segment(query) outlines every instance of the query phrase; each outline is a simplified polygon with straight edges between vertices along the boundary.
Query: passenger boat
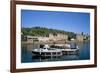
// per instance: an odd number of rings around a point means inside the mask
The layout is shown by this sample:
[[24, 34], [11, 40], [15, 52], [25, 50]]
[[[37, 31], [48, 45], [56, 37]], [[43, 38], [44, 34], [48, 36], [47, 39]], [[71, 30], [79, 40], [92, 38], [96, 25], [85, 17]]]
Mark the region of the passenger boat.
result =
[[62, 56], [62, 50], [61, 49], [51, 48], [47, 45], [43, 45], [45, 46], [43, 48], [35, 49], [32, 50], [33, 56], [43, 56], [41, 57], [46, 56]]
[[43, 57], [52, 56], [61, 56], [67, 54], [67, 55], [72, 54], [78, 54], [79, 53], [79, 49], [78, 46], [74, 45], [74, 47], [69, 46], [69, 48], [63, 48], [65, 49], [60, 48], [62, 49], [56, 48], [52, 48], [47, 45], [43, 45], [45, 46], [43, 48], [39, 48], [35, 49], [32, 50], [33, 56], [39, 56]]
[[79, 47], [77, 46], [74, 48], [72, 48], [68, 49], [70, 48], [62, 49], [61, 48], [63, 55], [78, 55], [79, 53]]

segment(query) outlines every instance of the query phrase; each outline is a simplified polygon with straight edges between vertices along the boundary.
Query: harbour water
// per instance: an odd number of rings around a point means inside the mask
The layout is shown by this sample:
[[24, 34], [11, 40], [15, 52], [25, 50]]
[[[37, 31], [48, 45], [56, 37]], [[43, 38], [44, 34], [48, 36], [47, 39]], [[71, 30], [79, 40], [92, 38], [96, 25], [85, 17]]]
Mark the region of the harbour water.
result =
[[84, 42], [78, 43], [77, 44], [79, 48], [79, 54], [75, 55], [65, 55], [58, 57], [45, 57], [47, 58], [36, 57], [32, 56], [32, 49], [36, 48], [40, 45], [39, 44], [35, 45], [37, 44], [33, 45], [35, 44], [22, 44], [21, 47], [21, 61], [22, 63], [35, 62], [45, 62], [58, 61], [65, 61], [78, 60], [86, 60], [90, 59], [90, 42], [89, 41], [87, 42], [88, 41]]

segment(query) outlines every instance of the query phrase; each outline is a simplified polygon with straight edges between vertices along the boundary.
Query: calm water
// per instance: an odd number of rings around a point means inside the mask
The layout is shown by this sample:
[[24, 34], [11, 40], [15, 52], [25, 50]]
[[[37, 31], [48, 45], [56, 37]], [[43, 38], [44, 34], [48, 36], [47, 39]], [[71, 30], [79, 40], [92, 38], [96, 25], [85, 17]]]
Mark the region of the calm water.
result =
[[21, 55], [21, 61], [22, 63], [35, 62], [40, 62], [53, 61], [62, 61], [75, 60], [85, 60], [90, 59], [90, 43], [88, 42], [83, 42], [81, 43], [77, 43], [79, 47], [79, 54], [77, 55], [64, 55], [60, 57], [49, 57], [47, 58], [35, 57], [32, 56], [32, 49], [39, 47], [37, 46], [39, 45], [29, 44], [22, 44]]

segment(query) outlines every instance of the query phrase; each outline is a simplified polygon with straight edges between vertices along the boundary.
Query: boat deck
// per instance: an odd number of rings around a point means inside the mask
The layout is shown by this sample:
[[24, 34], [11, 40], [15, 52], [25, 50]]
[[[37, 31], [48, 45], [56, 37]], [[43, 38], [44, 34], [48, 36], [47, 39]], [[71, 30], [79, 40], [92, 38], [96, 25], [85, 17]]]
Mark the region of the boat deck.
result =
[[71, 51], [75, 52], [74, 51], [80, 50], [78, 48], [76, 49], [62, 49], [62, 51], [64, 51], [68, 52], [69, 51], [70, 52]]
[[79, 48], [75, 48], [77, 49], [62, 49], [63, 56], [64, 55], [68, 54], [67, 55], [79, 54]]

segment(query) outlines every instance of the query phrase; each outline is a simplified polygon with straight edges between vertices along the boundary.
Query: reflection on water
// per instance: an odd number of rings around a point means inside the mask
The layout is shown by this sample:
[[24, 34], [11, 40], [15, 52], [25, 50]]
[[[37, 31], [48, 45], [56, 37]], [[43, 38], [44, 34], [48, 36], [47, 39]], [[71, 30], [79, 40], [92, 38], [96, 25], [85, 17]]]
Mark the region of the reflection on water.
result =
[[32, 51], [34, 48], [38, 48], [39, 46], [39, 44], [35, 45], [37, 44], [33, 45], [35, 44], [22, 44], [21, 49], [21, 61], [22, 63], [33, 62], [45, 62], [49, 61], [47, 62], [52, 61], [62, 61], [75, 60], [85, 60], [90, 59], [90, 43], [88, 42], [84, 42], [80, 43], [77, 43], [79, 47], [79, 54], [75, 55], [65, 55], [58, 57], [51, 57], [53, 56], [47, 57], [40, 57], [32, 56]]

